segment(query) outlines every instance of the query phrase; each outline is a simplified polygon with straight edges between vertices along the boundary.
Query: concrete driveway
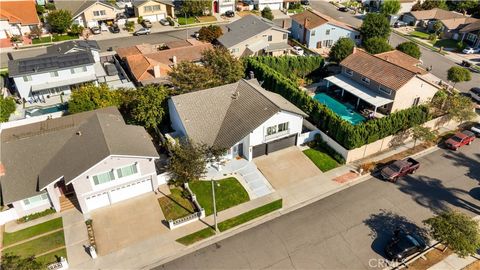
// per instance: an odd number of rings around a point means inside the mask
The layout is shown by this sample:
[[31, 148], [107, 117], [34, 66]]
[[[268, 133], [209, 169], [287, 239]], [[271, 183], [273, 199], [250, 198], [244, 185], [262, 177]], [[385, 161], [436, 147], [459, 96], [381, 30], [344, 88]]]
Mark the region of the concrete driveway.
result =
[[322, 173], [298, 147], [291, 147], [263, 156], [254, 159], [254, 162], [273, 187], [277, 190], [302, 181], [309, 178], [321, 175]]
[[168, 230], [161, 222], [165, 219], [156, 197], [153, 192], [143, 195], [121, 202], [115, 204], [111, 206], [96, 210], [91, 214], [93, 222], [94, 231], [97, 247], [97, 251], [99, 255], [105, 255], [121, 249], [133, 244], [154, 236]]

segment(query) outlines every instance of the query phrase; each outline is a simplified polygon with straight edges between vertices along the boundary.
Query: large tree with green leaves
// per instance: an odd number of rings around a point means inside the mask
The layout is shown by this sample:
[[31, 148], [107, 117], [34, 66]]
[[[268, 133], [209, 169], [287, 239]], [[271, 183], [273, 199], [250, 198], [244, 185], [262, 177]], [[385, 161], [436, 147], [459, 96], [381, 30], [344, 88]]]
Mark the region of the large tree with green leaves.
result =
[[235, 57], [226, 49], [222, 47], [220, 47], [210, 50], [205, 50], [202, 54], [202, 61], [205, 67], [211, 70], [215, 77], [216, 77], [216, 81], [220, 82], [219, 86], [220, 85], [232, 83], [236, 82], [241, 79], [244, 75], [244, 67], [242, 63], [239, 59]]
[[453, 88], [455, 88], [456, 83], [460, 82], [469, 81], [471, 80], [471, 74], [469, 70], [463, 67], [457, 66], [453, 66], [448, 70], [447, 77], [450, 81], [454, 82]]
[[47, 18], [48, 25], [50, 25], [52, 32], [59, 33], [65, 33], [70, 27], [72, 23], [72, 15], [70, 11], [64, 10], [55, 10], [50, 12], [49, 11]]
[[180, 186], [187, 182], [197, 180], [204, 176], [206, 172], [207, 158], [206, 151], [207, 147], [204, 145], [195, 143], [191, 140], [185, 139], [169, 145], [169, 148], [171, 152], [171, 157], [168, 165], [167, 166], [167, 170], [171, 177], [170, 180], [173, 184]]
[[36, 260], [34, 256], [29, 257], [25, 258], [9, 253], [5, 253], [7, 254], [2, 255], [1, 262], [1, 267], [0, 268], [4, 270], [23, 270], [40, 269], [45, 266], [44, 265]]
[[363, 45], [366, 51], [372, 54], [376, 54], [390, 51], [394, 48], [391, 47], [386, 39], [378, 37], [374, 37], [364, 41]]
[[148, 86], [141, 87], [136, 90], [126, 91], [124, 96], [128, 96], [124, 102], [129, 115], [136, 123], [148, 128], [153, 128], [159, 125], [165, 115], [166, 99], [168, 98], [169, 92], [164, 86], [156, 85], [146, 85]]
[[365, 18], [360, 28], [360, 31], [364, 40], [367, 40], [371, 38], [377, 37], [385, 39], [389, 37], [391, 29], [389, 23], [387, 19], [383, 14], [377, 13], [368, 13]]
[[471, 120], [477, 115], [474, 110], [475, 106], [470, 98], [459, 94], [455, 94], [454, 96], [447, 99], [447, 112], [450, 118], [462, 123], [466, 121]]
[[400, 11], [401, 8], [401, 5], [399, 0], [386, 0], [381, 4], [380, 11], [384, 16], [396, 14]]
[[421, 52], [419, 47], [416, 43], [409, 41], [407, 41], [400, 44], [395, 48], [400, 51], [417, 59], [420, 59], [421, 55]]
[[442, 243], [452, 250], [461, 257], [464, 257], [477, 254], [477, 250], [480, 249], [480, 234], [478, 222], [472, 219], [465, 214], [455, 211], [449, 210], [443, 212], [436, 216], [425, 220], [424, 223], [429, 226], [429, 232], [432, 238]]
[[72, 92], [70, 99], [68, 103], [68, 111], [71, 113], [76, 113], [93, 110], [106, 107], [113, 106], [118, 107], [122, 102], [122, 98], [123, 92], [118, 90], [112, 90], [105, 84], [101, 84], [97, 86], [93, 84], [88, 84], [80, 87]]
[[352, 39], [345, 37], [338, 39], [332, 47], [329, 54], [329, 60], [334, 62], [339, 63], [348, 56], [353, 53], [353, 52], [355, 45], [354, 41]]
[[180, 93], [184, 92], [188, 92], [194, 90], [199, 90], [213, 87], [219, 85], [218, 77], [215, 75], [211, 69], [204, 66], [201, 66], [191, 62], [183, 61], [173, 67], [171, 72], [169, 72], [170, 80], [174, 86], [179, 89]]
[[210, 12], [212, 7], [211, 5], [212, 1], [206, 1], [188, 0], [184, 0], [182, 1], [181, 2], [181, 6], [180, 10], [181, 14], [185, 14], [188, 16], [200, 16], [207, 12]]
[[426, 127], [419, 125], [415, 125], [417, 126], [412, 127], [411, 132], [412, 137], [414, 140], [414, 147], [416, 146], [417, 140], [419, 140], [425, 142], [435, 142], [435, 141], [437, 137], [437, 132], [428, 127]]
[[3, 95], [0, 95], [0, 122], [7, 122], [10, 116], [15, 110], [15, 103], [14, 99], [10, 97], [4, 98]]
[[273, 20], [274, 18], [274, 16], [271, 9], [268, 6], [266, 7], [261, 11], [261, 15], [262, 17], [267, 19], [269, 20]]
[[219, 26], [215, 25], [210, 25], [208, 26], [203, 26], [199, 31], [199, 40], [205, 41], [208, 42], [212, 42], [218, 38], [223, 34], [222, 31], [222, 30]]

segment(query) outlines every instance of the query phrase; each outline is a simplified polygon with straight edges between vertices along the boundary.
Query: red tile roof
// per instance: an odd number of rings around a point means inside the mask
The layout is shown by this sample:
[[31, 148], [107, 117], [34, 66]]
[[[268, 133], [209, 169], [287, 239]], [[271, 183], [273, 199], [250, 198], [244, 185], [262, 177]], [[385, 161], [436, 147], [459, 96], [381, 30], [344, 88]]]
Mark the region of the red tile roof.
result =
[[24, 25], [38, 25], [40, 22], [36, 10], [35, 2], [33, 0], [13, 1], [8, 1], [2, 0], [0, 4], [0, 20], [7, 20], [11, 23], [18, 23]]

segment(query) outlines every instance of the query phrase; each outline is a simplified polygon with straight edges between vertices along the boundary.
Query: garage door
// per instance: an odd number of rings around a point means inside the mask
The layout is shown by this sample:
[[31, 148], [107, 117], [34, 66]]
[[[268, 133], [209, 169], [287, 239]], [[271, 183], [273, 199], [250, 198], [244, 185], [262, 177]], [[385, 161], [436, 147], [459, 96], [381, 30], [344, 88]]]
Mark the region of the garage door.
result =
[[91, 211], [95, 209], [110, 205], [110, 201], [107, 192], [103, 193], [102, 193], [91, 196], [86, 198], [86, 203], [88, 211]]
[[267, 143], [267, 154], [286, 148], [292, 146], [296, 145], [296, 137], [297, 135], [296, 134], [288, 137], [287, 137], [271, 142]]
[[143, 19], [147, 19], [151, 21], [152, 22], [156, 22], [160, 20], [160, 19], [164, 19], [165, 18], [165, 14], [157, 14], [159, 15], [155, 15], [143, 16]]
[[145, 180], [132, 183], [118, 188], [111, 191], [110, 195], [111, 199], [111, 202], [114, 203], [128, 199], [148, 192], [153, 191], [152, 184], [150, 179], [147, 180]]
[[262, 144], [260, 145], [254, 146], [252, 149], [252, 158], [258, 157], [266, 154], [266, 144]]
[[260, 4], [259, 6], [259, 10], [262, 10], [266, 7], [268, 7], [272, 10], [281, 10], [281, 8], [282, 4], [280, 3], [268, 3], [264, 4]]

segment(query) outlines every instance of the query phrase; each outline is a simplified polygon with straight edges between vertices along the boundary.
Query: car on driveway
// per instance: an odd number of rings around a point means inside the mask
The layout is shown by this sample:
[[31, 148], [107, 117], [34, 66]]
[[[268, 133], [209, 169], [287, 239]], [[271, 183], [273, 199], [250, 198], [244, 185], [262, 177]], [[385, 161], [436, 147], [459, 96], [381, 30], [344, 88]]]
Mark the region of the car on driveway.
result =
[[476, 123], [469, 129], [478, 137], [480, 137], [480, 123]]
[[152, 26], [152, 24], [150, 20], [146, 19], [144, 19], [141, 23], [141, 25], [145, 28], [151, 28]]
[[480, 87], [474, 87], [470, 89], [470, 93], [472, 98], [473, 99], [478, 102], [480, 102]]
[[306, 6], [310, 4], [309, 1], [310, 0], [301, 0], [301, 5], [302, 5]]
[[118, 25], [116, 24], [114, 24], [110, 26], [110, 31], [113, 33], [119, 33], [120, 31], [120, 29]]
[[151, 31], [149, 30], [151, 29], [146, 28], [142, 28], [138, 30], [133, 33], [134, 36], [145, 35], [149, 35]]
[[338, 10], [342, 12], [348, 12], [351, 10], [347, 7], [339, 7]]
[[293, 46], [292, 51], [293, 53], [297, 55], [302, 56], [304, 55], [304, 50], [299, 46]]
[[230, 11], [226, 11], [225, 14], [226, 17], [231, 17], [229, 18], [234, 17], [235, 17], [235, 13], [233, 11], [229, 10]]
[[469, 145], [473, 142], [475, 138], [475, 134], [472, 132], [468, 130], [464, 130], [460, 132], [458, 132], [453, 136], [447, 140], [445, 142], [446, 146], [451, 149], [456, 151], [459, 148], [465, 145]]
[[394, 23], [394, 28], [397, 28], [407, 26], [407, 23], [399, 20]]
[[407, 258], [417, 253], [419, 253], [425, 250], [427, 246], [425, 240], [421, 237], [415, 234], [406, 232], [405, 230], [397, 229], [394, 233], [393, 237], [385, 247], [385, 254], [388, 259], [394, 261], [403, 261]]
[[99, 27], [95, 26], [93, 27], [90, 28], [90, 29], [92, 33], [96, 35], [101, 33], [101, 31]]
[[477, 48], [475, 49], [471, 47], [466, 47], [468, 48], [465, 48], [462, 52], [466, 54], [471, 54], [478, 53], [480, 52], [480, 48]]
[[166, 19], [160, 19], [160, 21], [159, 21], [161, 25], [165, 26], [169, 26], [170, 24], [168, 20]]
[[412, 158], [407, 158], [407, 159], [395, 161], [381, 170], [380, 174], [382, 178], [391, 182], [395, 182], [399, 179], [398, 178], [415, 172], [420, 166], [419, 162]]

